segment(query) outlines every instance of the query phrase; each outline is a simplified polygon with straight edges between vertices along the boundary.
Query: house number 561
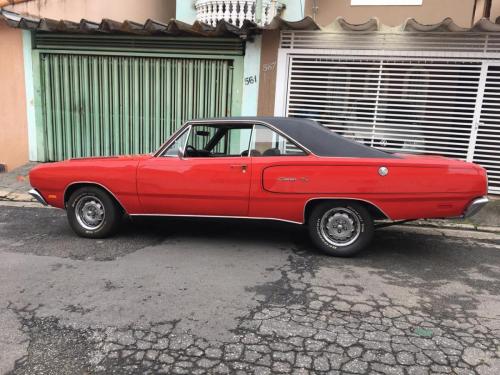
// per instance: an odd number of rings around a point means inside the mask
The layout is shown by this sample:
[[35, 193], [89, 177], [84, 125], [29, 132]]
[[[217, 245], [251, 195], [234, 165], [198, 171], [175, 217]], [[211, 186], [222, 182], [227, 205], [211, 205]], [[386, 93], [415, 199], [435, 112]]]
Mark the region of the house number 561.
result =
[[251, 76], [245, 77], [244, 82], [245, 80], [245, 85], [252, 85], [256, 83], [257, 83], [257, 77], [258, 76], [255, 75]]

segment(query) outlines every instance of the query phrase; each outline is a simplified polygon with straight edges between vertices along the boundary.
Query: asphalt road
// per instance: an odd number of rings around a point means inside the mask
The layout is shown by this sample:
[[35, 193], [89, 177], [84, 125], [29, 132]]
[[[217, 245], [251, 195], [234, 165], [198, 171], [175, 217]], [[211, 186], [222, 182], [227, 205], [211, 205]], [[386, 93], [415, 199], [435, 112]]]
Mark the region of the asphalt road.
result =
[[241, 373], [419, 374], [438, 373], [500, 375], [500, 235], [397, 227], [379, 231], [370, 249], [354, 259], [330, 258], [315, 251], [302, 227], [270, 222], [195, 220], [145, 220], [125, 225], [116, 238], [96, 241], [78, 238], [70, 231], [63, 212], [53, 209], [0, 206], [0, 374], [129, 374], [170, 373], [174, 374]]

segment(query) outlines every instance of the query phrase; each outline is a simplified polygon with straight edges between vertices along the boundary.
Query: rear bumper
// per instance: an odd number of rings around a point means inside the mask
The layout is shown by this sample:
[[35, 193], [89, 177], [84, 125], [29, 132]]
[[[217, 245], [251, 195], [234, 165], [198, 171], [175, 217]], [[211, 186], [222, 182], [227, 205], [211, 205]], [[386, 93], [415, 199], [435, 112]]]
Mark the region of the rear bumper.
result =
[[467, 218], [472, 216], [479, 212], [489, 201], [489, 200], [486, 196], [482, 196], [484, 197], [477, 198], [472, 201], [467, 207], [465, 211], [464, 210], [463, 218]]
[[31, 189], [29, 192], [30, 195], [34, 198], [40, 203], [45, 206], [48, 206], [47, 202], [45, 200], [39, 192], [35, 189]]

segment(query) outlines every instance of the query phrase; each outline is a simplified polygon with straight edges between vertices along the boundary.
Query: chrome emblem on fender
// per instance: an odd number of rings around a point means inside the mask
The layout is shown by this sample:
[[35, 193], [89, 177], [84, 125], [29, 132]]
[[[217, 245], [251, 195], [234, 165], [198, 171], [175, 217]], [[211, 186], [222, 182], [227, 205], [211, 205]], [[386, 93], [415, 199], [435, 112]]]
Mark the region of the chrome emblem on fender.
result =
[[281, 182], [295, 182], [298, 180], [302, 182], [307, 182], [310, 180], [306, 177], [298, 177], [300, 178], [292, 177], [278, 177], [277, 180]]
[[379, 168], [378, 172], [380, 176], [384, 176], [388, 175], [389, 171], [387, 167], [384, 166]]
[[294, 182], [298, 179], [294, 177], [280, 177], [279, 176], [278, 181], [283, 182]]

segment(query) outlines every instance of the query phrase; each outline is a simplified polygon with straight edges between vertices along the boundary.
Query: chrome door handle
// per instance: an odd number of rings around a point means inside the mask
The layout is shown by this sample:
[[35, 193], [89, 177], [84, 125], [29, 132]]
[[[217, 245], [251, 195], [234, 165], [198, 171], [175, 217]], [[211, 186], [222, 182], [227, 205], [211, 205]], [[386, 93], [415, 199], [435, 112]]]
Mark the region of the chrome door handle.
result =
[[237, 168], [242, 170], [243, 173], [246, 173], [247, 169], [247, 165], [245, 164], [233, 164], [229, 166], [231, 167], [229, 168], [235, 169]]

